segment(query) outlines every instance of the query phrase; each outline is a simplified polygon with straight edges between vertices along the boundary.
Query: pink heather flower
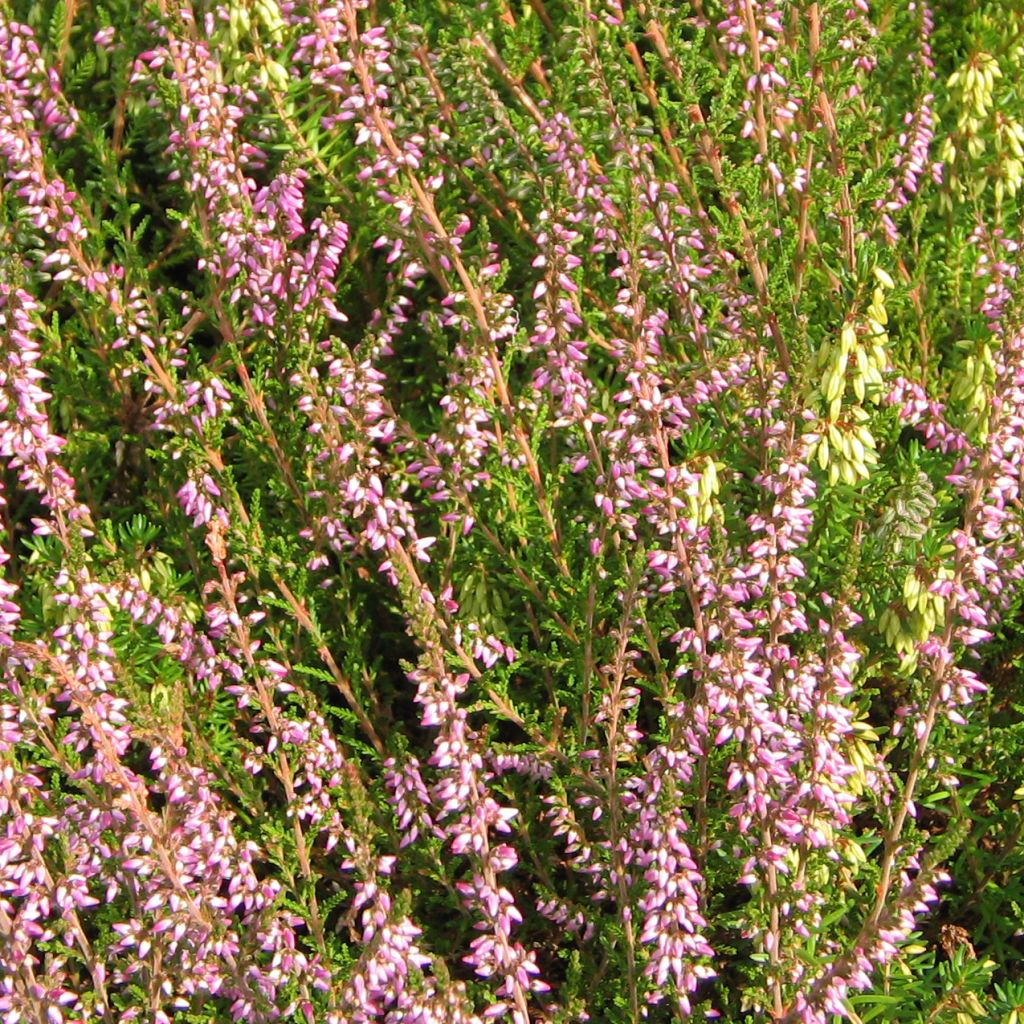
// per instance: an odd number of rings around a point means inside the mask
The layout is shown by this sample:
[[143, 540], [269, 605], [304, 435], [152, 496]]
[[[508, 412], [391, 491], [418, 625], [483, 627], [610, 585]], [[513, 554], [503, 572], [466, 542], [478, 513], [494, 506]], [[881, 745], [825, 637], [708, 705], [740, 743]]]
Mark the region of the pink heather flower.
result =
[[[169, 744], [149, 746], [150, 772], [140, 776], [124, 762], [129, 743], [147, 742], [130, 726], [131, 707], [117, 692], [116, 657], [111, 645], [114, 609], [120, 607], [128, 593], [116, 596], [84, 574], [58, 576], [57, 600], [66, 610], [66, 622], [55, 631], [51, 645], [39, 640], [33, 655], [38, 673], [52, 681], [68, 725], [57, 755], [63, 773], [110, 795], [106, 802], [71, 791], [59, 797], [60, 816], [31, 825], [36, 865], [52, 860], [51, 845], [60, 843], [67, 871], [59, 880], [45, 872], [18, 886], [18, 914], [33, 922], [31, 940], [60, 935], [73, 946], [86, 941], [83, 923], [95, 907], [129, 893], [136, 916], [111, 925], [118, 939], [108, 955], [109, 981], [120, 986], [144, 971], [159, 978], [167, 1003], [201, 993], [225, 995], [247, 1006], [250, 1019], [275, 1020], [277, 989], [310, 967], [308, 958], [296, 952], [282, 969], [267, 967], [260, 950], [294, 947], [294, 918], [276, 909], [279, 884], [258, 879], [253, 862], [259, 850], [234, 838], [231, 812], [221, 803], [204, 771], [189, 762], [186, 747]], [[36, 743], [48, 732], [53, 711], [25, 693], [19, 699], [21, 715]], [[126, 607], [137, 609], [143, 620], [154, 610], [137, 591]], [[159, 815], [150, 808], [157, 797], [166, 807]], [[171, 628], [168, 638], [187, 635]], [[27, 963], [39, 966], [32, 952]]]
[[[65, 444], [64, 440], [51, 431], [46, 406], [50, 396], [42, 387], [44, 376], [36, 365], [40, 354], [33, 317], [39, 310], [38, 305], [27, 293], [0, 283], [0, 434], [0, 455], [11, 469], [17, 470], [22, 485], [41, 494], [43, 504], [50, 510], [62, 532], [72, 522], [89, 522], [88, 510], [76, 500], [74, 482], [61, 466], [58, 457]], [[41, 521], [36, 523], [36, 532], [50, 532], [50, 527]]]
[[112, 48], [116, 37], [116, 29], [112, 26], [106, 26], [95, 33], [93, 37], [93, 42], [99, 47], [108, 51]]
[[59, 140], [71, 137], [79, 120], [77, 112], [67, 104], [61, 92], [59, 78], [54, 70], [46, 71], [30, 28], [0, 18], [0, 169], [31, 225], [45, 236], [50, 251], [43, 257], [41, 266], [56, 281], [73, 280], [105, 304], [117, 329], [110, 349], [119, 349], [135, 341], [152, 349], [160, 334], [155, 308], [136, 286], [129, 288], [127, 298], [124, 294], [125, 269], [114, 263], [104, 267], [92, 261], [83, 247], [87, 234], [80, 197], [48, 169], [43, 150], [44, 131], [52, 131]]
[[519, 858], [511, 846], [494, 838], [511, 832], [510, 822], [519, 814], [516, 809], [499, 805], [486, 787], [490, 777], [479, 752], [477, 738], [468, 726], [466, 710], [456, 703], [470, 680], [466, 674], [455, 677], [425, 666], [410, 677], [419, 684], [416, 699], [423, 709], [422, 726], [439, 729], [430, 763], [439, 771], [430, 799], [437, 809], [435, 819], [447, 836], [452, 854], [467, 856], [472, 870], [471, 880], [455, 884], [465, 904], [480, 920], [481, 935], [472, 942], [465, 962], [474, 968], [479, 977], [500, 979], [497, 998], [509, 1000], [515, 1024], [530, 1024], [526, 1009], [529, 992], [544, 992], [549, 988], [539, 977], [534, 955], [511, 937], [522, 917], [509, 890], [500, 883], [498, 876], [514, 868]]
[[653, 980], [647, 999], [651, 1003], [661, 1002], [671, 991], [681, 1014], [690, 1013], [690, 998], [700, 981], [716, 974], [709, 964], [714, 954], [703, 933], [708, 925], [700, 909], [703, 877], [683, 836], [689, 829], [679, 801], [680, 790], [688, 790], [692, 777], [692, 757], [660, 748], [649, 754], [643, 775], [630, 781], [632, 811], [637, 818], [631, 834], [627, 861], [641, 871], [647, 887], [637, 906], [643, 913], [640, 942], [655, 945], [644, 972]]
[[177, 496], [183, 512], [192, 519], [192, 526], [204, 526], [216, 518], [225, 526], [229, 525], [229, 517], [226, 509], [218, 504], [222, 496], [220, 490], [209, 474], [204, 473], [197, 481], [193, 476], [179, 490]]
[[175, 112], [178, 125], [170, 134], [168, 153], [178, 161], [180, 176], [193, 197], [206, 250], [198, 266], [226, 288], [226, 300], [249, 314], [242, 333], [250, 333], [256, 327], [273, 327], [284, 309], [293, 317], [311, 306], [340, 321], [345, 317], [334, 303], [335, 277], [348, 237], [347, 224], [329, 212], [307, 224], [303, 220], [305, 171], [283, 171], [261, 188], [246, 173], [247, 168], [263, 159], [260, 152], [242, 139], [240, 123], [253, 97], [221, 82], [217, 60], [205, 41], [168, 34], [164, 45], [139, 57], [136, 80], [172, 67], [185, 97]]
[[541, 137], [548, 152], [548, 160], [563, 178], [568, 200], [566, 210], [544, 210], [541, 214], [542, 229], [535, 240], [540, 252], [533, 260], [533, 266], [543, 271], [543, 277], [534, 288], [533, 298], [539, 301], [536, 325], [530, 341], [545, 357], [545, 365], [534, 371], [533, 386], [539, 392], [548, 392], [557, 403], [556, 412], [568, 422], [577, 422], [590, 416], [590, 383], [584, 372], [587, 356], [587, 342], [578, 335], [583, 325], [577, 288], [570, 274], [582, 264], [582, 258], [573, 251], [583, 236], [577, 226], [596, 208], [598, 226], [605, 216], [606, 203], [601, 189], [604, 179], [593, 181], [586, 155], [565, 115], [558, 112], [541, 125]]

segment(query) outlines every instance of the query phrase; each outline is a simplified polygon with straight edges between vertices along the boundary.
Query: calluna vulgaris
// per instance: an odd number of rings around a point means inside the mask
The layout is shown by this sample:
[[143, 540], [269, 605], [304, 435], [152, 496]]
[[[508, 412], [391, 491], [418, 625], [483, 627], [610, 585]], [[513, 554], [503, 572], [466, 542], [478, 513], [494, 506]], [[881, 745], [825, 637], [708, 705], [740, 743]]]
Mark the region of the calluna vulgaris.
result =
[[1024, 13], [1014, 0], [144, 0], [10, 0], [0, 6], [0, 448], [4, 537], [0, 586], [0, 1016], [5, 1024], [267, 1021], [414, 1024], [637, 1022], [1024, 1022], [1024, 535], [1024, 318], [1021, 185], [1024, 180]]

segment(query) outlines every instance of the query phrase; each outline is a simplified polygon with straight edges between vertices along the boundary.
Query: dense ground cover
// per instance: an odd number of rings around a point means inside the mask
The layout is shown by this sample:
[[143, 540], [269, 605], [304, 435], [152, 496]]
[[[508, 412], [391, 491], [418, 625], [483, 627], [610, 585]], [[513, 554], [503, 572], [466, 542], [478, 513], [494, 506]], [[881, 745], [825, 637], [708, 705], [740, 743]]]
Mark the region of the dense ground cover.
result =
[[5, 1021], [560, 1022], [1002, 1022], [1024, 1015], [1024, 700], [1020, 692], [1024, 355], [1019, 186], [1024, 177], [1024, 17], [1016, 3], [555, 0], [496, 2], [13, 0], [0, 8], [0, 477], [4, 531], [0, 615], [0, 1010]]

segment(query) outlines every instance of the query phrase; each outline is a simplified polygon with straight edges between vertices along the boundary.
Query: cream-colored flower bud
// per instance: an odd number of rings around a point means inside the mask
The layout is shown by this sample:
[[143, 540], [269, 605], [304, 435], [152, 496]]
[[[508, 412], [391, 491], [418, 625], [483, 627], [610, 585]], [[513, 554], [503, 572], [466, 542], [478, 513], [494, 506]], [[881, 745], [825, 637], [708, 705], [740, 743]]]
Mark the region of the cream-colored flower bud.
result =
[[830, 451], [829, 441], [827, 435], [823, 435], [817, 444], [816, 455], [820, 469], [824, 471], [828, 468]]
[[852, 323], [846, 322], [841, 332], [840, 338], [841, 344], [841, 350], [846, 357], [853, 349], [856, 345], [857, 341], [856, 333]]
[[854, 462], [863, 464], [867, 458], [866, 450], [861, 440], [854, 433], [847, 436], [850, 457]]
[[1024, 157], [1024, 143], [1019, 132], [1014, 129], [1019, 129], [1022, 127], [1014, 121], [1003, 125], [1000, 134], [1006, 147], [1017, 157]]
[[903, 586], [903, 597], [904, 603], [909, 611], [913, 611], [917, 608], [921, 591], [921, 584], [917, 577], [916, 573], [912, 571], [905, 578]]
[[833, 366], [826, 373], [822, 380], [823, 394], [826, 401], [830, 403], [839, 398], [843, 392], [846, 357], [843, 357], [841, 366]]
[[893, 289], [895, 286], [894, 280], [887, 271], [880, 267], [877, 266], [873, 268], [873, 274], [880, 284], [889, 289]]
[[228, 33], [230, 41], [236, 45], [250, 31], [250, 19], [248, 9], [242, 4], [236, 3], [229, 6]]
[[276, 0], [255, 0], [254, 9], [262, 25], [271, 39], [276, 42], [280, 41], [283, 36], [283, 31], [285, 27], [285, 23]]
[[271, 82], [280, 90], [284, 91], [288, 88], [289, 82], [289, 77], [287, 71], [281, 64], [274, 60], [267, 60], [260, 68], [261, 79], [265, 85]]

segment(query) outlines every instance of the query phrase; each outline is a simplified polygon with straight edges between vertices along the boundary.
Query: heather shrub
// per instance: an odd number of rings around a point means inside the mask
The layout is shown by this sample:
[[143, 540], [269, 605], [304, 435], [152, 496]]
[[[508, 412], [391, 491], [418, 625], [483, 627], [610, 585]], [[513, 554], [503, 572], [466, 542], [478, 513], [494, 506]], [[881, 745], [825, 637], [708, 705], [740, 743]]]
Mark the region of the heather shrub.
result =
[[560, 0], [410, 0], [10, 1], [0, 12], [0, 441], [4, 535], [0, 611], [0, 1012], [17, 1022], [551, 1022], [1017, 1022], [1024, 1010], [1024, 697], [1020, 694], [1024, 349], [1019, 190], [1024, 176], [1024, 16], [1015, 3]]

